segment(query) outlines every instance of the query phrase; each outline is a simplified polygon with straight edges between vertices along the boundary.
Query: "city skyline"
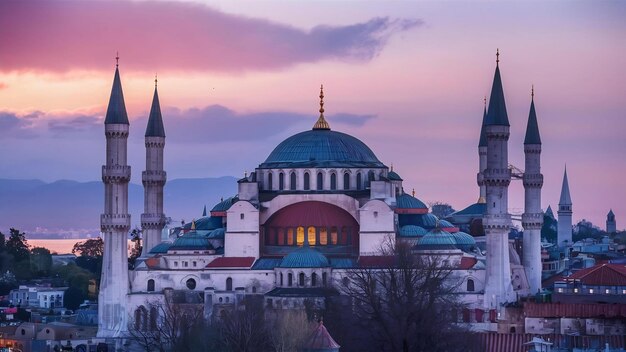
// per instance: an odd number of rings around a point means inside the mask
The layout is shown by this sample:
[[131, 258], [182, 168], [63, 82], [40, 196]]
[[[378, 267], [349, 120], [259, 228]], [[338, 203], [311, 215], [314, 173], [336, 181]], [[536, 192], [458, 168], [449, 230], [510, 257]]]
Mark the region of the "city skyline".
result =
[[[626, 6], [618, 3], [481, 3], [393, 3], [389, 5], [348, 2], [308, 2], [299, 6], [277, 2], [234, 2], [140, 2], [7, 2], [0, 4], [0, 29], [12, 33], [0, 49], [0, 134], [3, 139], [0, 178], [72, 179], [82, 181], [98, 181], [103, 160], [102, 124], [115, 67], [115, 53], [119, 51], [121, 76], [130, 120], [129, 159], [133, 169], [132, 182], [139, 183], [143, 162], [143, 138], [156, 71], [167, 137], [164, 165], [170, 179], [234, 175], [254, 170], [280, 141], [295, 132], [310, 129], [317, 117], [319, 85], [324, 83], [326, 116], [333, 129], [352, 134], [370, 146], [379, 159], [399, 173], [416, 196], [426, 202], [445, 201], [459, 210], [477, 200], [477, 147], [484, 100], [492, 84], [496, 48], [500, 48], [500, 65], [511, 125], [510, 162], [523, 169], [523, 139], [530, 106], [530, 87], [535, 86], [535, 103], [543, 145], [542, 164], [545, 181], [541, 208], [557, 206], [564, 168], [567, 164], [575, 221], [585, 218], [602, 227], [610, 207], [615, 212], [619, 229], [624, 228], [626, 187], [620, 175], [626, 171], [625, 102], [621, 96], [626, 89], [626, 49], [619, 36], [626, 28], [622, 21]], [[523, 186], [515, 182], [511, 188], [511, 208], [523, 208]]]

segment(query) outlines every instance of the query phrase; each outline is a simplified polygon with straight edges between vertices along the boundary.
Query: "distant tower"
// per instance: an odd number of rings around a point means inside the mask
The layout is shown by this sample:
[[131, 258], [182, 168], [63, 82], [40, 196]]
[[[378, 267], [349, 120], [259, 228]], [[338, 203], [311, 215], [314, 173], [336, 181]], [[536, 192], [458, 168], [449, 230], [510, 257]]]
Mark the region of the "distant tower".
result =
[[557, 212], [558, 216], [558, 220], [557, 245], [560, 247], [568, 246], [572, 244], [572, 202], [569, 189], [567, 173], [567, 169], [565, 168], [559, 204], [559, 208]]
[[610, 234], [616, 232], [616, 223], [615, 216], [612, 210], [612, 208], [607, 215], [606, 226], [606, 232]]
[[153, 99], [145, 135], [146, 159], [146, 169], [142, 174], [142, 182], [144, 186], [144, 212], [141, 216], [141, 220], [142, 232], [144, 241], [143, 245], [142, 256], [147, 257], [151, 249], [161, 242], [161, 233], [165, 224], [165, 216], [163, 212], [163, 190], [166, 180], [166, 173], [164, 170], [164, 158], [165, 132], [160, 107], [157, 89], [157, 81], [155, 77], [155, 87]]
[[484, 170], [486, 169], [487, 159], [487, 141], [485, 129], [487, 114], [486, 98], [485, 96], [484, 105], [484, 109], [478, 146], [479, 162], [479, 168], [477, 176], [477, 181], [480, 191], [478, 203], [486, 203], [486, 189], [484, 181]]
[[509, 246], [508, 235], [511, 225], [511, 219], [508, 213], [508, 189], [511, 179], [511, 175], [508, 166], [508, 143], [510, 126], [507, 113], [499, 68], [499, 53], [497, 53], [496, 68], [489, 103], [485, 128], [487, 143], [487, 159], [484, 180], [486, 188], [486, 201], [487, 205], [483, 223], [486, 235], [487, 264], [484, 303], [486, 308], [496, 308], [502, 303], [516, 300], [511, 283], [511, 274], [509, 258]]
[[106, 164], [102, 168], [102, 177], [105, 188], [105, 203], [104, 212], [101, 216], [101, 230], [104, 236], [104, 249], [101, 280], [98, 303], [98, 337], [117, 337], [123, 335], [127, 328], [127, 319], [126, 302], [129, 289], [128, 271], [127, 238], [130, 227], [130, 216], [128, 212], [128, 185], [131, 175], [131, 168], [127, 164], [127, 141], [129, 133], [129, 123], [125, 106], [118, 67], [116, 63], [115, 75], [105, 121], [106, 151]]
[[541, 289], [541, 276], [542, 272], [541, 253], [541, 230], [543, 222], [543, 214], [541, 208], [541, 190], [543, 183], [543, 176], [540, 171], [541, 142], [534, 103], [534, 88], [531, 94], [531, 104], [524, 143], [525, 163], [525, 172], [523, 178], [523, 183], [525, 191], [525, 209], [522, 218], [522, 225], [524, 229], [523, 246], [523, 264], [525, 268], [530, 287], [531, 295]]

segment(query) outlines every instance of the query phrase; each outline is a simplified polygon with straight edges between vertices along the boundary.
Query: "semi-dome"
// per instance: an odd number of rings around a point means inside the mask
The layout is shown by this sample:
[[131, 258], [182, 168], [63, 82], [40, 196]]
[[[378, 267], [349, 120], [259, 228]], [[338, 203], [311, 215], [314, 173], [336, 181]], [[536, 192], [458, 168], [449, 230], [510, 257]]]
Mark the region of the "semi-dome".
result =
[[396, 173], [393, 169], [388, 173], [387, 178], [392, 181], [401, 181], [403, 180], [398, 173]]
[[419, 226], [413, 225], [406, 225], [401, 227], [399, 232], [399, 236], [404, 237], [420, 237], [425, 235], [428, 231], [425, 229]]
[[360, 140], [347, 134], [326, 129], [315, 129], [299, 133], [288, 138], [279, 144], [258, 168], [278, 168], [333, 167], [362, 168], [380, 168], [385, 167], [383, 163], [379, 161], [371, 149]]
[[330, 265], [328, 259], [320, 252], [308, 246], [304, 246], [292, 252], [285, 256], [281, 262], [280, 267], [283, 268], [316, 268], [329, 267]]

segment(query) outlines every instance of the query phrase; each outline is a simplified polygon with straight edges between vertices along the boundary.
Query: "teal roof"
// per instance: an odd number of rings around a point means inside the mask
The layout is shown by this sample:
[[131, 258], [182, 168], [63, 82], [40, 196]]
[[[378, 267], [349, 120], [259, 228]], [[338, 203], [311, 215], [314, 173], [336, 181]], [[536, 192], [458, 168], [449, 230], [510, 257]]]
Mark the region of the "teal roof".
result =
[[454, 225], [450, 222], [446, 220], [442, 219], [440, 219], [439, 222], [439, 226], [442, 228], [450, 228], [457, 227]]
[[161, 112], [159, 101], [158, 94], [156, 86], [155, 87], [154, 94], [151, 108], [147, 126], [145, 134], [145, 137], [165, 137], [165, 132]]
[[541, 144], [541, 140], [538, 125], [535, 109], [534, 103], [534, 99], [532, 99], [527, 126], [524, 142], [524, 144]]
[[320, 252], [308, 246], [304, 246], [290, 253], [282, 259], [280, 266], [282, 268], [314, 268], [329, 267], [330, 265], [328, 259]]
[[[199, 219], [195, 220], [195, 226], [196, 230], [201, 231], [207, 231], [217, 229], [223, 227], [223, 221], [222, 217], [212, 216], [207, 216]], [[191, 229], [191, 222], [184, 225], [183, 229], [187, 230]]]
[[420, 220], [420, 225], [425, 228], [433, 228], [437, 225], [438, 217], [431, 213], [428, 213], [426, 214], [421, 215]]
[[503, 90], [500, 73], [499, 66], [496, 66], [496, 68], [492, 87], [486, 121], [486, 125], [497, 125], [510, 126], [508, 118]]
[[400, 181], [404, 180], [399, 176], [399, 174], [394, 171], [390, 171], [389, 173], [388, 171], [387, 177], [389, 180], [396, 181]]
[[333, 269], [338, 269], [353, 268], [357, 266], [356, 261], [352, 258], [331, 258], [330, 260], [330, 264]]
[[456, 243], [454, 237], [449, 233], [445, 231], [439, 229], [435, 229], [430, 231], [418, 241], [417, 245], [417, 249], [452, 249], [456, 248]]
[[555, 218], [554, 214], [552, 210], [551, 206], [548, 206], [548, 207], [545, 212], [545, 215], [553, 219]]
[[180, 237], [176, 239], [173, 243], [169, 248], [169, 250], [203, 250], [214, 249], [205, 236], [199, 235], [194, 231], [187, 233]]
[[428, 231], [425, 229], [419, 226], [413, 225], [406, 225], [401, 227], [399, 232], [399, 236], [404, 237], [421, 237], [425, 235]]
[[386, 167], [377, 158], [370, 148], [358, 139], [350, 135], [339, 132], [323, 129], [315, 129], [296, 134], [286, 139], [277, 146], [263, 163], [258, 168], [309, 167], [366, 167], [379, 168]]
[[453, 236], [453, 237], [457, 246], [472, 246], [476, 245], [476, 241], [475, 241], [474, 237], [464, 232], [458, 232], [450, 234]]
[[254, 264], [251, 269], [252, 270], [273, 270], [274, 268], [279, 266], [282, 260], [282, 258], [259, 258]]
[[407, 193], [402, 192], [402, 193], [396, 196], [396, 208], [401, 209], [427, 209], [427, 206], [423, 202]]
[[478, 146], [481, 147], [485, 147], [487, 146], [487, 142], [485, 128], [487, 116], [487, 110], [485, 105], [484, 109], [483, 116], [480, 133]]
[[235, 203], [239, 200], [238, 196], [235, 196], [225, 199], [216, 205], [211, 209], [211, 212], [221, 212], [226, 211]]
[[158, 254], [167, 253], [167, 251], [170, 247], [173, 244], [168, 242], [167, 242], [164, 242], [160, 243], [151, 249], [149, 253], [154, 254]]
[[475, 203], [461, 210], [451, 214], [448, 216], [465, 215], [481, 215], [485, 214], [486, 210], [486, 203]]
[[213, 230], [208, 234], [205, 236], [209, 239], [224, 239], [225, 235], [225, 228], [220, 228]]
[[105, 119], [105, 124], [124, 124], [128, 125], [129, 122], [126, 110], [125, 105], [119, 72], [119, 69], [116, 67], [112, 89], [108, 106]]

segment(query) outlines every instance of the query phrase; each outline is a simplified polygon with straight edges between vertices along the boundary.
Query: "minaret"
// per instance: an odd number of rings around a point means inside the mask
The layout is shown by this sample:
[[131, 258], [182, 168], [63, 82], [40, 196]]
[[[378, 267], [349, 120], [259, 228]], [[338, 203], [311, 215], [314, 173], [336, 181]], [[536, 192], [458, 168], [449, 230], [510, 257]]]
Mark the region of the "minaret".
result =
[[128, 185], [131, 175], [131, 168], [127, 164], [127, 141], [129, 133], [129, 123], [125, 106], [118, 66], [116, 62], [115, 75], [105, 121], [106, 151], [106, 164], [102, 168], [102, 176], [105, 192], [105, 203], [104, 212], [101, 216], [101, 232], [103, 233], [104, 249], [101, 280], [98, 303], [98, 337], [117, 337], [123, 335], [127, 328], [127, 317], [126, 302], [129, 289], [128, 270], [127, 239], [130, 226], [130, 216], [128, 212]]
[[525, 268], [530, 288], [530, 293], [534, 294], [541, 289], [542, 266], [541, 259], [541, 230], [543, 222], [543, 214], [541, 208], [541, 190], [543, 183], [543, 176], [540, 171], [541, 142], [534, 103], [534, 87], [531, 92], [531, 103], [528, 121], [524, 143], [525, 163], [525, 172], [523, 176], [523, 183], [525, 191], [525, 208], [522, 217], [522, 225], [524, 229], [523, 242], [523, 264]]
[[616, 223], [615, 216], [612, 210], [612, 208], [607, 215], [606, 226], [606, 232], [610, 234], [615, 233], [616, 231]]
[[499, 68], [499, 52], [497, 52], [496, 68], [490, 97], [485, 129], [487, 144], [487, 161], [484, 173], [484, 180], [486, 188], [486, 212], [483, 222], [486, 235], [486, 258], [487, 262], [484, 304], [486, 308], [497, 308], [503, 303], [513, 301], [515, 297], [511, 282], [511, 274], [509, 258], [509, 246], [508, 235], [511, 225], [511, 219], [508, 210], [508, 188], [511, 178], [510, 171], [508, 167], [508, 155], [509, 123]]
[[161, 233], [165, 224], [165, 216], [163, 212], [163, 190], [166, 180], [166, 173], [164, 170], [164, 158], [165, 134], [160, 107], [157, 88], [157, 80], [155, 77], [155, 86], [153, 99], [145, 135], [146, 159], [146, 169], [142, 174], [142, 181], [144, 188], [144, 212], [141, 216], [141, 220], [142, 232], [144, 240], [142, 253], [142, 257], [147, 257], [151, 249], [161, 242]]
[[565, 168], [559, 204], [559, 208], [557, 212], [558, 217], [557, 246], [562, 247], [572, 245], [572, 202], [570, 194], [567, 173], [567, 169]]
[[478, 148], [479, 160], [479, 169], [477, 177], [477, 181], [480, 191], [478, 203], [486, 203], [486, 189], [484, 181], [484, 170], [486, 169], [487, 159], [487, 141], [485, 129], [486, 121], [487, 117], [487, 113], [486, 96], [484, 99], [484, 109], [479, 140]]

